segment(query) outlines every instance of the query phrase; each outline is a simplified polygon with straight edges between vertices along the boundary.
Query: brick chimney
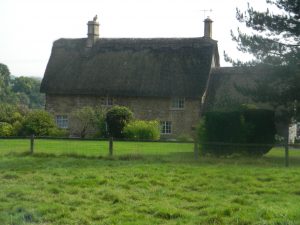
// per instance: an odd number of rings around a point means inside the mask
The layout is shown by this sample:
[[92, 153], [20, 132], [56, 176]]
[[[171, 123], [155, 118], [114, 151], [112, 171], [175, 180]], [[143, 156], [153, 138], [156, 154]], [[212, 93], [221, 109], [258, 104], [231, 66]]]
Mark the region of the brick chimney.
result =
[[87, 36], [88, 34], [87, 43], [87, 47], [92, 47], [95, 42], [96, 42], [98, 38], [99, 40], [99, 23], [97, 19], [97, 14], [93, 19], [92, 21], [88, 21], [87, 26], [88, 24], [88, 31]]
[[213, 21], [208, 17], [204, 20], [204, 37], [211, 38], [212, 38], [212, 25]]

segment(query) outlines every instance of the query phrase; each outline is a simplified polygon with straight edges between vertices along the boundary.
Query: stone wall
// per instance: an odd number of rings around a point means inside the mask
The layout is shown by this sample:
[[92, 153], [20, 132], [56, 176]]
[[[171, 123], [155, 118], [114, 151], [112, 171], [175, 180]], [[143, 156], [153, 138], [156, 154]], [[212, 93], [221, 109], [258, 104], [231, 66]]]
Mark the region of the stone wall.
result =
[[[172, 134], [164, 135], [165, 138], [174, 138], [183, 135], [187, 135], [192, 136], [199, 119], [200, 99], [185, 99], [185, 105], [184, 109], [171, 109], [171, 98], [128, 97], [116, 97], [114, 100], [114, 105], [120, 105], [129, 107], [134, 112], [135, 118], [145, 120], [151, 120], [155, 119], [161, 121], [172, 121]], [[97, 106], [101, 106], [101, 97], [91, 96], [68, 96], [52, 95], [46, 94], [46, 110], [50, 112], [54, 115], [68, 115], [75, 110], [87, 106], [95, 107]], [[103, 107], [109, 107], [108, 105]], [[68, 122], [72, 124], [72, 121]]]

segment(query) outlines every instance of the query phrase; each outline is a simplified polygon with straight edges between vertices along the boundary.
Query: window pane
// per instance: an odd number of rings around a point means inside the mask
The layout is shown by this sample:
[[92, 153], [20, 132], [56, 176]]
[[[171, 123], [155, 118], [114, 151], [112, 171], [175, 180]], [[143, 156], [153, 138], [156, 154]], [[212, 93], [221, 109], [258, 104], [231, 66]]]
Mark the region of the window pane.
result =
[[172, 101], [172, 108], [175, 109], [183, 109], [184, 107], [185, 99], [183, 98], [173, 98]]
[[109, 106], [113, 105], [113, 98], [107, 98], [107, 105]]
[[171, 122], [169, 121], [162, 121], [161, 124], [161, 133], [164, 134], [171, 134]]
[[68, 128], [68, 117], [65, 115], [57, 115], [56, 118], [56, 123], [59, 128]]

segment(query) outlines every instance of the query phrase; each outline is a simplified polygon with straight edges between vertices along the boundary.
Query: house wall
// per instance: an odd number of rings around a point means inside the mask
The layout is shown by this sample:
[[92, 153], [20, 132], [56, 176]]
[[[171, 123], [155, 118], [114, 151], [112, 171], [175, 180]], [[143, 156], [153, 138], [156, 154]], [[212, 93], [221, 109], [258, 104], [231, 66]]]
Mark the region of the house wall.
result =
[[[138, 97], [116, 97], [114, 100], [114, 105], [120, 105], [129, 107], [134, 112], [135, 118], [145, 120], [151, 120], [156, 119], [160, 121], [172, 121], [172, 134], [162, 135], [165, 138], [174, 138], [183, 135], [188, 135], [192, 137], [196, 126], [198, 122], [200, 113], [200, 99], [185, 99], [185, 105], [184, 109], [171, 109], [171, 98], [160, 98]], [[55, 115], [70, 115], [71, 112], [85, 106], [90, 106], [92, 107], [101, 106], [101, 97], [91, 96], [70, 96], [52, 95], [46, 94], [46, 110]], [[69, 125], [73, 122], [69, 121]]]

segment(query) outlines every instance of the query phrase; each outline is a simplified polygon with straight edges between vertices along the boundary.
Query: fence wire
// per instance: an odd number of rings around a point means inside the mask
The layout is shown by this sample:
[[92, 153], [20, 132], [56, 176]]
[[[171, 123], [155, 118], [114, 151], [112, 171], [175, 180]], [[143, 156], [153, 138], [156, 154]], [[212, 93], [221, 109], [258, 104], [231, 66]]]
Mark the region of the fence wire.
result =
[[[212, 157], [226, 159], [234, 157], [232, 156], [224, 156], [218, 157], [208, 154], [204, 156], [204, 152], [203, 146], [209, 146], [219, 152], [231, 149], [237, 152], [238, 149], [255, 149], [258, 147], [273, 148], [263, 156], [263, 160], [274, 163], [274, 165], [282, 165], [286, 164], [296, 166], [300, 166], [300, 144], [289, 145], [288, 158], [283, 144], [272, 145], [250, 144], [216, 143], [206, 143], [198, 148], [193, 142], [156, 141], [140, 141], [118, 140], [113, 140], [113, 149], [112, 156], [131, 159], [133, 157], [154, 157], [157, 159], [165, 159], [171, 161], [180, 161], [185, 160], [189, 161], [199, 159], [203, 161], [203, 162], [211, 160]], [[31, 146], [31, 137], [2, 138], [0, 140], [0, 157], [8, 154], [31, 153], [39, 155], [72, 156], [95, 157], [105, 157], [109, 156], [109, 139], [88, 139], [62, 138], [36, 137], [34, 139], [33, 146]], [[254, 158], [253, 160], [254, 164], [256, 162]], [[259, 162], [260, 158], [256, 160]]]

